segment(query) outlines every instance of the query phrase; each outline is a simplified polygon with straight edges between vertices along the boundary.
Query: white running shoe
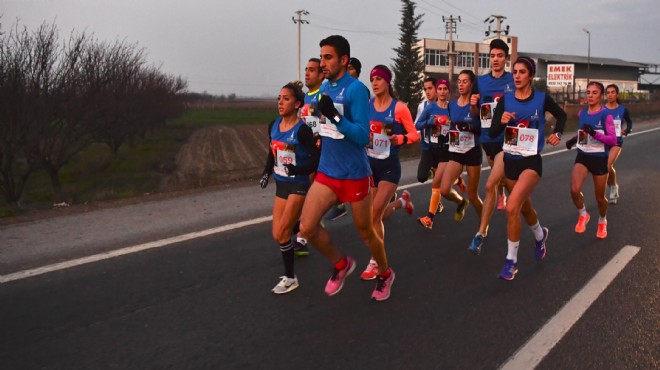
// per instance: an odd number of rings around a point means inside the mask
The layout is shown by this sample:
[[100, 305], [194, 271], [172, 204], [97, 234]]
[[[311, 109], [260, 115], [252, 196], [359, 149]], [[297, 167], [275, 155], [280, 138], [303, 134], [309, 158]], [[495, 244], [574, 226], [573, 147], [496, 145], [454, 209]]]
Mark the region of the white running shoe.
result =
[[281, 280], [271, 291], [275, 294], [284, 294], [292, 291], [299, 287], [299, 283], [298, 282], [297, 277], [289, 278], [285, 276], [280, 276]]

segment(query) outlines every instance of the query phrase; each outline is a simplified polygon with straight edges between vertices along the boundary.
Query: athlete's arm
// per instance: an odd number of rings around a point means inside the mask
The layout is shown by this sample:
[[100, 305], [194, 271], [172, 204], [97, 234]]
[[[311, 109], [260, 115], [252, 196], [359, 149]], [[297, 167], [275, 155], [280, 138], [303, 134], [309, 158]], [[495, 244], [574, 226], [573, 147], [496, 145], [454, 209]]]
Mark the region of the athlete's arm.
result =
[[418, 141], [420, 138], [419, 134], [413, 122], [411, 114], [407, 106], [403, 102], [398, 101], [395, 106], [395, 120], [403, 124], [405, 134], [403, 135], [399, 144], [411, 144]]
[[557, 121], [553, 133], [557, 133], [562, 134], [564, 130], [565, 124], [567, 120], [567, 115], [565, 111], [546, 93], [544, 103], [545, 111], [550, 112]]
[[316, 171], [319, 163], [320, 157], [320, 151], [317, 147], [313, 132], [311, 128], [304, 123], [298, 130], [298, 140], [311, 156], [309, 160], [302, 164], [296, 165], [296, 174], [308, 175]]
[[[418, 105], [417, 109], [415, 121], [415, 127], [418, 129], [422, 129], [421, 128], [417, 128], [417, 125], [420, 120], [420, 117], [422, 113], [425, 109], [424, 102], [422, 102]], [[427, 104], [427, 106], [429, 105], [431, 104]]]
[[601, 132], [596, 132], [593, 136], [596, 140], [600, 141], [606, 145], [613, 146], [617, 144], [617, 138], [614, 125], [613, 118], [611, 114], [607, 114], [605, 121], [605, 134], [599, 133]]
[[264, 170], [261, 175], [272, 175], [275, 162], [274, 156], [271, 147], [271, 138], [270, 134], [272, 130], [273, 125], [276, 120], [274, 120], [269, 123], [267, 134], [268, 132], [268, 154]]
[[351, 83], [346, 90], [346, 93], [350, 106], [348, 110], [351, 114], [353, 122], [349, 121], [347, 117], [343, 115], [337, 126], [338, 131], [342, 133], [346, 138], [360, 147], [364, 147], [368, 144], [370, 136], [369, 121], [369, 105], [367, 92], [361, 86], [365, 86], [360, 83]]
[[632, 132], [632, 127], [633, 123], [631, 119], [629, 114], [629, 110], [625, 107], [624, 108], [624, 114], [623, 118], [626, 122], [626, 135]]
[[505, 128], [506, 124], [502, 124], [502, 116], [504, 112], [504, 104], [505, 98], [506, 97], [502, 96], [497, 104], [494, 112], [491, 126], [489, 129], [488, 134], [491, 138], [495, 138], [503, 132]]

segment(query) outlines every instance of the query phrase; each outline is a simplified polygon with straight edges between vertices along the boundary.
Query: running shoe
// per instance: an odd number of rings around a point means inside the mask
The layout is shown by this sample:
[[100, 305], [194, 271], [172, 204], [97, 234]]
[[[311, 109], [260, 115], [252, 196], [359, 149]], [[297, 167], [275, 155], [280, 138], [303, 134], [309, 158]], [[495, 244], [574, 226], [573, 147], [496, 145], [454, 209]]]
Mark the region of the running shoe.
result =
[[376, 287], [372, 294], [372, 299], [378, 301], [382, 301], [386, 300], [390, 297], [391, 287], [395, 279], [395, 275], [394, 271], [390, 267], [390, 276], [387, 278], [379, 274], [377, 277]]
[[308, 244], [306, 240], [302, 238], [297, 238], [297, 240], [295, 241], [293, 246], [294, 250], [294, 254], [298, 256], [308, 256], [310, 252], [309, 249]]
[[607, 222], [598, 222], [598, 227], [596, 235], [597, 238], [601, 239], [605, 239], [607, 236]]
[[506, 258], [504, 266], [502, 270], [499, 274], [499, 278], [505, 280], [509, 281], [514, 279], [518, 271], [517, 263], [514, 263], [513, 260], [507, 259]]
[[327, 212], [324, 218], [327, 220], [333, 221], [346, 215], [347, 213], [346, 207], [342, 204], [341, 204], [334, 207]]
[[426, 216], [425, 216], [417, 219], [420, 224], [424, 227], [428, 229], [432, 229], [433, 225], [433, 221], [430, 217]]
[[585, 232], [586, 228], [586, 224], [590, 221], [590, 215], [591, 214], [587, 213], [584, 216], [580, 215], [578, 219], [578, 221], [575, 227], [575, 232], [577, 233], [581, 233]]
[[617, 204], [619, 195], [618, 190], [618, 185], [615, 185], [610, 187], [609, 196], [609, 203], [612, 204]]
[[443, 212], [444, 210], [444, 206], [441, 201], [438, 204], [437, 211], [436, 209], [436, 214], [439, 214]]
[[395, 191], [390, 199], [390, 203], [396, 201], [396, 200], [398, 197], [397, 192]]
[[372, 259], [371, 258], [367, 266], [363, 272], [361, 273], [360, 278], [363, 280], [371, 280], [375, 279], [378, 273], [378, 265], [376, 261]]
[[354, 271], [355, 267], [355, 262], [353, 258], [349, 256], [346, 256], [347, 264], [345, 268], [341, 270], [333, 269], [332, 275], [328, 281], [325, 288], [325, 292], [328, 296], [332, 296], [338, 293], [343, 287], [345, 279]]
[[498, 196], [497, 205], [497, 209], [498, 211], [502, 211], [506, 210], [507, 198], [507, 196], [503, 193]]
[[480, 234], [476, 234], [469, 246], [468, 249], [471, 252], [477, 255], [477, 256], [480, 255], [484, 241], [484, 236]]
[[457, 185], [459, 189], [459, 190], [463, 195], [467, 190], [467, 189], [465, 181], [462, 176], [459, 176], [457, 180]]
[[543, 236], [542, 240], [538, 241], [535, 242], [535, 258], [538, 262], [539, 261], [543, 260], [546, 255], [546, 247], [545, 243], [547, 240], [549, 234], [549, 230], [547, 227], [543, 227]]
[[294, 290], [300, 286], [298, 282], [297, 277], [289, 278], [285, 276], [281, 276], [281, 281], [271, 290], [275, 294], [285, 294]]
[[460, 222], [464, 218], [465, 212], [469, 204], [469, 200], [467, 198], [463, 198], [463, 201], [457, 208], [454, 218], [456, 222]]
[[414, 210], [414, 206], [410, 199], [410, 193], [406, 190], [405, 189], [401, 195], [401, 197], [406, 203], [405, 207], [404, 207], [406, 212], [411, 216]]

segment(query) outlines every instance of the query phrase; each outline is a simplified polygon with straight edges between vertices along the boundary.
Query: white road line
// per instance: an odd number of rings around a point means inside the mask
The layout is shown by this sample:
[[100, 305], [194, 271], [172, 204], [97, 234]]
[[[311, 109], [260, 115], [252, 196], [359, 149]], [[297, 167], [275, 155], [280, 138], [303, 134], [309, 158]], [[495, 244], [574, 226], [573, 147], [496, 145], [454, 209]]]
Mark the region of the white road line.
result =
[[[36, 268], [17, 272], [5, 275], [0, 275], [0, 284], [60, 270], [65, 269], [116, 257], [149, 249], [161, 247], [175, 243], [222, 232], [270, 221], [272, 220], [272, 216], [265, 216], [254, 219], [205, 230], [156, 241], [99, 254], [89, 256]], [[414, 183], [400, 186], [397, 188], [403, 190], [427, 184], [419, 183]], [[629, 136], [637, 135], [653, 131], [659, 130], [659, 127], [632, 133]], [[553, 152], [549, 152], [541, 155], [547, 156], [565, 152], [567, 148]], [[491, 170], [489, 166], [481, 168], [483, 171]]]
[[169, 238], [102, 253], [45, 266], [0, 276], [0, 284], [22, 279], [82, 265], [138, 252], [161, 247], [168, 245], [215, 234], [265, 222], [272, 220], [272, 216], [265, 216], [257, 218], [219, 227], [181, 235]]
[[570, 329], [639, 251], [640, 247], [630, 246], [624, 246], [607, 264], [552, 318], [499, 369], [505, 370], [534, 369], [550, 351]]

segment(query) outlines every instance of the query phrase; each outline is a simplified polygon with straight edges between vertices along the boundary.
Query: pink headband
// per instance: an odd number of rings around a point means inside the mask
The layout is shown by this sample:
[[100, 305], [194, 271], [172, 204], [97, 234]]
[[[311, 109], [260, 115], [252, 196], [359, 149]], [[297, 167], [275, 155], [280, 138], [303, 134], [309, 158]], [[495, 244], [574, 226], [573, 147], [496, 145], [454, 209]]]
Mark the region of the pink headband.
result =
[[385, 69], [376, 67], [377, 68], [372, 69], [371, 74], [370, 72], [370, 77], [378, 76], [385, 80], [388, 84], [391, 84], [392, 75], [386, 70]]
[[449, 89], [449, 85], [448, 81], [443, 79], [444, 80], [439, 80], [436, 85], [436, 89], [439, 88], [440, 85], [445, 85], [446, 88]]

